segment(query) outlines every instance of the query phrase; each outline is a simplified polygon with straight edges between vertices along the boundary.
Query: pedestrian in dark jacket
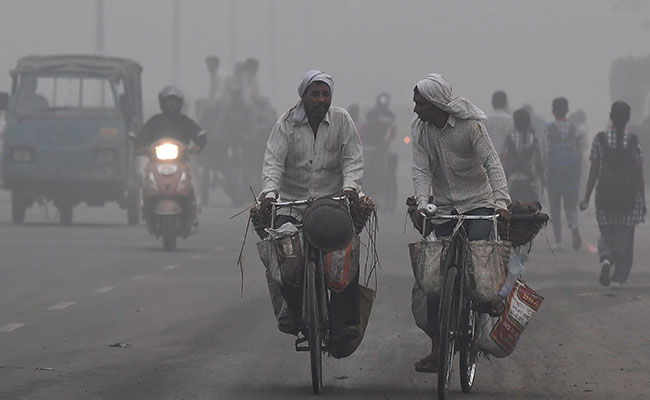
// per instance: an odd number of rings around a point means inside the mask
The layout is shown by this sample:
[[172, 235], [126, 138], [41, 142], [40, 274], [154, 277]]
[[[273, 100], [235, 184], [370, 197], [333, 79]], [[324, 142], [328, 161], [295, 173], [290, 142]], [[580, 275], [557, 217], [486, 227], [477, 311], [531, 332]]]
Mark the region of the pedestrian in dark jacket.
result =
[[[594, 138], [590, 157], [591, 165], [584, 199], [580, 204], [581, 211], [587, 209], [592, 191], [596, 188], [595, 200], [597, 221], [601, 235], [598, 244], [598, 251], [601, 264], [600, 283], [604, 286], [618, 287], [625, 283], [628, 278], [633, 262], [633, 251], [635, 226], [644, 221], [646, 212], [642, 149], [636, 135], [627, 131], [625, 127], [630, 117], [630, 108], [627, 103], [619, 101], [612, 104], [610, 116], [612, 124], [610, 129], [600, 133]], [[614, 267], [613, 275], [610, 271]]]

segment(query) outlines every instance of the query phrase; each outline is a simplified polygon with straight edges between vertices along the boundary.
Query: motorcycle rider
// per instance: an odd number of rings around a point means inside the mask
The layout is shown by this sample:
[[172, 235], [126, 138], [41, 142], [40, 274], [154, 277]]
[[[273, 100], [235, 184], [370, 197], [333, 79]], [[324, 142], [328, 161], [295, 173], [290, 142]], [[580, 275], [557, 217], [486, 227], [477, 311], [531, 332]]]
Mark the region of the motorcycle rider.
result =
[[[360, 138], [350, 115], [343, 108], [331, 107], [333, 77], [315, 69], [305, 74], [298, 88], [300, 101], [277, 121], [268, 139], [263, 168], [263, 189], [260, 195], [262, 209], [268, 212], [278, 197], [285, 201], [333, 196], [341, 192], [355, 202], [361, 187], [361, 180], [363, 173], [363, 156]], [[352, 326], [359, 324], [359, 290], [358, 273], [347, 288], [338, 293], [332, 291], [330, 299], [331, 341], [341, 342], [358, 338], [358, 333]], [[296, 334], [298, 329], [295, 317], [300, 315], [300, 291], [287, 287], [281, 287], [267, 276], [279, 329], [285, 333]], [[276, 222], [278, 227], [287, 222], [297, 223], [303, 211], [292, 208], [284, 210], [289, 215], [278, 215]], [[279, 291], [289, 307], [284, 307], [281, 301], [277, 302]]]
[[[151, 117], [143, 126], [135, 139], [135, 143], [136, 151], [140, 154], [149, 146], [158, 140], [165, 138], [177, 140], [189, 146], [192, 141], [198, 148], [197, 153], [204, 147], [207, 142], [207, 137], [205, 131], [200, 128], [192, 119], [182, 113], [182, 109], [184, 101], [184, 95], [179, 89], [173, 86], [166, 86], [159, 92], [158, 97], [159, 105], [162, 112]], [[197, 207], [193, 191], [191, 197], [191, 211], [190, 220], [195, 224], [197, 216]], [[143, 204], [143, 209], [148, 210], [147, 204]]]
[[364, 145], [379, 146], [387, 149], [396, 136], [395, 114], [390, 109], [390, 104], [391, 98], [389, 93], [384, 92], [377, 95], [375, 107], [366, 114], [366, 123], [364, 133], [362, 138]]
[[395, 138], [397, 133], [395, 114], [390, 109], [390, 94], [384, 92], [377, 94], [375, 107], [366, 114], [366, 121], [361, 130], [364, 147], [364, 158], [367, 168], [365, 183], [366, 192], [378, 199], [378, 203], [383, 210], [393, 212], [396, 204], [397, 182], [396, 174], [398, 158], [396, 154], [389, 152], [391, 143]]
[[165, 138], [174, 139], [188, 145], [192, 142], [201, 149], [205, 146], [207, 139], [205, 131], [200, 128], [192, 119], [182, 113], [182, 109], [184, 101], [184, 95], [179, 89], [173, 86], [166, 86], [159, 92], [158, 97], [159, 105], [162, 112], [151, 117], [143, 126], [135, 139], [136, 148], [141, 149], [145, 148], [160, 139]]

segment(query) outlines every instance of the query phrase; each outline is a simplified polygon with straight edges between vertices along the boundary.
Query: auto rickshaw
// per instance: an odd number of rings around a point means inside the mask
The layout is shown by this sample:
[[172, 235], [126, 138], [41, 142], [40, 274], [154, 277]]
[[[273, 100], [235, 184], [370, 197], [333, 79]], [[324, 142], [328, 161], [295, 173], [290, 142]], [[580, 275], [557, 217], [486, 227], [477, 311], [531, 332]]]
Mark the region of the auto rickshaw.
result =
[[46, 56], [28, 56], [20, 59], [11, 74], [13, 82], [9, 105], [7, 112], [2, 163], [3, 188], [11, 190], [13, 224], [24, 223], [26, 209], [36, 202], [52, 202], [58, 210], [61, 224], [70, 225], [73, 219], [73, 207], [83, 202], [90, 206], [102, 206], [108, 202], [116, 202], [127, 211], [127, 220], [130, 225], [139, 224], [141, 193], [133, 144], [128, 137], [129, 132], [137, 132], [142, 124], [141, 66], [134, 61], [120, 58], [90, 55], [50, 55]]

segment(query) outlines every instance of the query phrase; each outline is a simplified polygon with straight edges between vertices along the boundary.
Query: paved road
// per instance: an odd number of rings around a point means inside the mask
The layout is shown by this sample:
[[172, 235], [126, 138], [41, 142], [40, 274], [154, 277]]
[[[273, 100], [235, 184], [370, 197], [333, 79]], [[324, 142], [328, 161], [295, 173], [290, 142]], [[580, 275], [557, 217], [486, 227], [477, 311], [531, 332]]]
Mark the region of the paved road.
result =
[[[236, 210], [226, 207], [205, 207], [198, 234], [179, 243], [180, 250], [167, 254], [143, 226], [127, 227], [125, 213], [114, 207], [76, 209], [75, 225], [63, 228], [48, 220], [43, 208], [30, 208], [25, 226], [11, 226], [7, 194], [0, 192], [0, 399], [303, 399], [311, 396], [307, 354], [293, 351], [293, 339], [276, 331], [262, 270], [255, 252], [255, 236], [249, 236], [243, 280], [244, 292], [240, 298], [240, 272], [235, 264], [246, 220], [227, 220]], [[593, 247], [598, 233], [594, 223], [584, 222], [585, 248], [578, 252], [566, 250], [553, 255], [542, 234], [536, 241], [524, 278], [546, 298], [541, 310], [533, 319], [511, 358], [480, 361], [474, 394], [461, 395], [456, 372], [453, 381], [454, 398], [493, 399], [644, 399], [650, 397], [650, 271], [646, 262], [650, 257], [650, 230], [640, 227], [637, 239], [637, 261], [627, 288], [615, 291], [597, 286], [598, 269]], [[432, 399], [435, 392], [435, 375], [415, 374], [412, 364], [427, 353], [428, 339], [416, 328], [410, 313], [410, 290], [413, 280], [408, 261], [407, 243], [417, 239], [413, 232], [404, 233], [404, 215], [384, 216], [380, 222], [380, 254], [382, 258], [378, 292], [366, 338], [356, 353], [345, 360], [324, 359], [324, 398], [349, 399]]]

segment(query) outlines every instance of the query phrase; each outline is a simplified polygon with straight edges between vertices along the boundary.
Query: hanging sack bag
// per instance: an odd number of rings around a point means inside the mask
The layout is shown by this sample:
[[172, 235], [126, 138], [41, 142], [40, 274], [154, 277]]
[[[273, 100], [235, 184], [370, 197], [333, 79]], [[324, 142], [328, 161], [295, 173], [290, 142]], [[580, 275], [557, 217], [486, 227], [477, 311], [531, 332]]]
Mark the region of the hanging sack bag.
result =
[[325, 277], [328, 288], [335, 292], [341, 292], [346, 289], [351, 282], [355, 279], [359, 271], [360, 247], [360, 240], [358, 235], [354, 235], [351, 241], [345, 248], [325, 253], [323, 258], [325, 265]]
[[416, 283], [427, 296], [435, 296], [439, 295], [442, 288], [444, 276], [442, 274], [442, 266], [449, 247], [449, 241], [445, 240], [427, 241], [424, 240], [409, 244], [409, 249], [411, 264]]
[[487, 314], [481, 314], [479, 320], [477, 327], [477, 338], [476, 343], [478, 349], [484, 351], [497, 358], [503, 358], [511, 354], [514, 350], [523, 332], [535, 313], [539, 310], [544, 299], [541, 295], [520, 280], [517, 280], [507, 299], [506, 310], [502, 316], [498, 317], [491, 317]]
[[511, 244], [509, 241], [479, 240], [481, 241], [468, 241], [471, 258], [466, 269], [466, 280], [465, 278], [466, 289], [471, 299], [479, 303], [490, 303], [496, 300], [502, 287], [506, 281]]

